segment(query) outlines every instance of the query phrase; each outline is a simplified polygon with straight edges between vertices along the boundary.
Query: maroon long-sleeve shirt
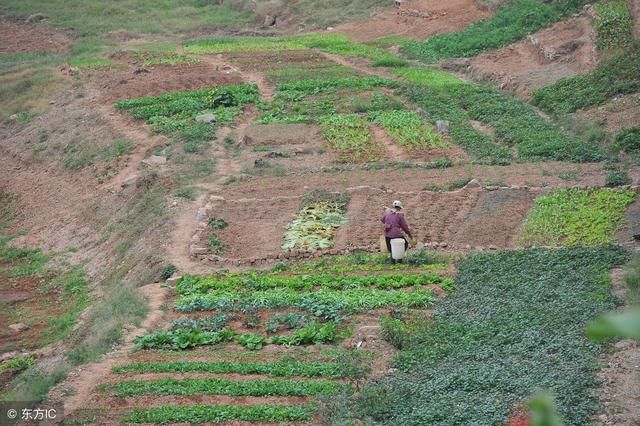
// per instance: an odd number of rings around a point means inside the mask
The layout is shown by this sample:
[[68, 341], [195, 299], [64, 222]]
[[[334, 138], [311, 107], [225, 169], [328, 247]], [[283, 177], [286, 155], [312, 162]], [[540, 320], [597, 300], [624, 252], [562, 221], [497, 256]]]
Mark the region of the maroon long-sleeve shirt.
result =
[[401, 238], [403, 234], [402, 230], [410, 236], [411, 232], [405, 218], [403, 213], [397, 212], [391, 212], [383, 214], [381, 221], [385, 226], [384, 234], [386, 238]]

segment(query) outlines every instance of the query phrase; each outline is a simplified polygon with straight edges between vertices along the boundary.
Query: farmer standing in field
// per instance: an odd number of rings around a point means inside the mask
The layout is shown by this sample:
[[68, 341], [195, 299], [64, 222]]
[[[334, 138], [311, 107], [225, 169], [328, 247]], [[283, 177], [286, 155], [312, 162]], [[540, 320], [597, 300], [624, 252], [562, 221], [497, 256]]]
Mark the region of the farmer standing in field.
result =
[[[413, 238], [412, 234], [403, 213], [401, 212], [402, 208], [402, 204], [398, 199], [392, 203], [392, 208], [385, 208], [385, 212], [381, 219], [381, 220], [384, 225], [384, 234], [388, 251], [391, 255], [392, 251], [391, 246], [391, 239], [401, 238], [405, 240], [405, 252], [408, 248], [409, 244], [402, 232], [406, 233], [411, 240]], [[391, 257], [392, 261], [392, 263], [396, 263], [396, 260]]]

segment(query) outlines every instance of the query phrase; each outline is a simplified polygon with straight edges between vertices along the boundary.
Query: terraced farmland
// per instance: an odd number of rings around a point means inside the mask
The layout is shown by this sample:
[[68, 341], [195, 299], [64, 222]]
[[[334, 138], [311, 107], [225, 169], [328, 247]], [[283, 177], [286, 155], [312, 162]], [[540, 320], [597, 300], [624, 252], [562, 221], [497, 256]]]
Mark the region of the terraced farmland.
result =
[[312, 263], [292, 263], [275, 268], [279, 272], [220, 273], [208, 276], [185, 276], [176, 282], [174, 307], [165, 315], [169, 328], [138, 337], [135, 341], [137, 350], [118, 362], [90, 396], [90, 407], [73, 415], [78, 421], [92, 416], [99, 422], [156, 423], [202, 423], [238, 420], [264, 422], [304, 421], [315, 425], [322, 418], [326, 398], [347, 397], [357, 390], [368, 377], [386, 372], [394, 348], [385, 341], [379, 318], [424, 318], [438, 299], [454, 289], [447, 258], [438, 258], [422, 253], [410, 257], [405, 265], [389, 265], [384, 256], [374, 255], [323, 259], [324, 272]]

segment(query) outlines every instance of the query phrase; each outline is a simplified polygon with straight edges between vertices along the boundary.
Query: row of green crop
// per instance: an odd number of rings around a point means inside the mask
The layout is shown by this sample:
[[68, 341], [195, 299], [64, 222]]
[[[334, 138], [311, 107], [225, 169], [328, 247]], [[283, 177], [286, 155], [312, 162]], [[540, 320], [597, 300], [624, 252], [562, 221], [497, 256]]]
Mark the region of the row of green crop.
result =
[[581, 109], [604, 104], [616, 95], [640, 92], [640, 42], [636, 42], [633, 46], [600, 63], [595, 69], [588, 73], [574, 77], [562, 79], [551, 85], [535, 91], [532, 98], [533, 103], [546, 111], [555, 113], [574, 112]]
[[[198, 328], [186, 329], [177, 329], [152, 333], [137, 337], [134, 342], [139, 349], [149, 349], [184, 350], [200, 346], [213, 345], [224, 342], [234, 341], [250, 350], [258, 350], [269, 344], [293, 346], [330, 343], [341, 337], [334, 322], [321, 323], [321, 322], [312, 321], [301, 325], [291, 335], [277, 335], [270, 338], [253, 333], [239, 334], [228, 328], [224, 328], [218, 332], [204, 331]], [[333, 315], [334, 319], [338, 319], [339, 312], [330, 311], [324, 316]]]
[[625, 213], [627, 206], [632, 203], [635, 197], [635, 192], [628, 190], [598, 189], [590, 190], [567, 189], [560, 189], [536, 199], [535, 204], [524, 223], [521, 239], [523, 245], [562, 246], [589, 245], [601, 245], [613, 242], [616, 232]]
[[175, 423], [188, 423], [192, 424], [207, 423], [216, 423], [235, 420], [251, 422], [277, 422], [306, 421], [311, 420], [318, 407], [314, 404], [290, 405], [262, 405], [246, 406], [224, 405], [204, 405], [173, 407], [169, 406], [146, 409], [136, 409], [122, 420], [126, 423], [156, 423], [160, 424]]
[[228, 361], [175, 361], [173, 362], [144, 362], [128, 364], [113, 368], [113, 372], [117, 374], [175, 373], [210, 373], [223, 374], [266, 375], [280, 377], [311, 377], [340, 378], [345, 377], [340, 364], [333, 362], [278, 361], [270, 362], [256, 361], [250, 362]]
[[272, 51], [303, 50], [316, 48], [328, 53], [349, 57], [364, 57], [373, 61], [372, 66], [402, 66], [406, 63], [384, 49], [379, 47], [354, 43], [346, 36], [339, 34], [312, 34], [308, 35], [279, 38], [247, 37], [223, 38], [213, 38], [187, 41], [184, 45], [185, 51], [192, 53], [216, 53], [239, 52]]
[[[455, 142], [480, 161], [501, 164], [512, 160], [511, 148], [515, 148], [518, 160], [524, 161], [537, 160], [564, 160], [580, 162], [602, 160], [604, 156], [599, 147], [587, 143], [569, 135], [558, 127], [548, 122], [527, 104], [488, 88], [465, 82], [444, 72], [420, 67], [408, 67], [394, 71], [412, 84], [408, 91], [408, 95], [429, 114], [431, 120], [446, 120], [450, 122], [450, 132]], [[495, 129], [495, 137], [480, 132], [471, 126], [470, 120], [476, 120]]]
[[198, 276], [185, 275], [177, 284], [176, 290], [179, 295], [204, 294], [211, 291], [226, 290], [254, 290], [288, 289], [302, 291], [309, 291], [317, 287], [334, 290], [348, 290], [369, 287], [382, 290], [389, 289], [398, 289], [408, 287], [417, 287], [452, 280], [436, 274], [427, 273], [362, 275], [340, 276], [322, 273], [313, 273], [289, 276], [270, 273], [252, 272], [248, 273], [231, 273], [217, 277], [204, 275]]
[[314, 315], [331, 319], [336, 310], [349, 314], [365, 310], [391, 306], [426, 307], [431, 306], [436, 300], [431, 289], [418, 289], [411, 291], [377, 290], [369, 289], [356, 289], [339, 291], [324, 289], [308, 293], [302, 293], [287, 288], [281, 289], [250, 291], [243, 292], [222, 290], [214, 293], [181, 296], [176, 303], [176, 310], [180, 312], [203, 311], [211, 310], [234, 311], [252, 309], [275, 309], [287, 307], [294, 307], [308, 311]]
[[165, 379], [142, 381], [135, 380], [123, 381], [115, 384], [101, 387], [102, 390], [113, 391], [113, 396], [120, 397], [135, 397], [145, 395], [165, 396], [170, 395], [183, 395], [188, 396], [203, 395], [255, 396], [259, 397], [266, 396], [328, 396], [346, 392], [350, 389], [349, 385], [328, 381], [308, 381], [290, 380], [256, 379], [241, 381], [218, 378], [190, 379]]
[[508, 2], [493, 17], [474, 23], [460, 31], [436, 35], [429, 38], [424, 42], [412, 41], [404, 44], [401, 50], [410, 57], [429, 63], [448, 58], [457, 57], [471, 57], [485, 51], [505, 46], [545, 27], [571, 13], [576, 12], [587, 2], [583, 0], [557, 0], [552, 2], [540, 0], [513, 0]]
[[586, 339], [584, 333], [586, 325], [599, 314], [615, 308], [616, 300], [612, 294], [608, 269], [625, 261], [627, 255], [623, 248], [607, 247], [603, 248], [538, 249], [473, 255], [461, 260], [457, 280], [458, 290], [439, 303], [428, 326], [416, 329], [407, 346], [393, 364], [398, 371], [379, 380], [364, 390], [355, 405], [343, 411], [369, 423], [392, 425], [421, 424], [506, 424], [514, 410], [524, 404], [537, 389], [544, 388], [553, 394], [565, 424], [578, 425], [589, 424], [599, 407], [597, 393], [598, 383], [596, 375], [603, 347]]

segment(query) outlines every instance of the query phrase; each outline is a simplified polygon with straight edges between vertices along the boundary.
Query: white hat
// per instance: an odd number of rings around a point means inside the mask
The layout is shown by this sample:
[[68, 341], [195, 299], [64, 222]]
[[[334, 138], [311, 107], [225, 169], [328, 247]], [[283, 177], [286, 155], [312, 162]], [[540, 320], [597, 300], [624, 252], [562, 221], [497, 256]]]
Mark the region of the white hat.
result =
[[401, 201], [397, 200], [393, 201], [393, 204], [392, 204], [394, 208], [398, 208], [402, 209], [403, 208], [402, 205]]

